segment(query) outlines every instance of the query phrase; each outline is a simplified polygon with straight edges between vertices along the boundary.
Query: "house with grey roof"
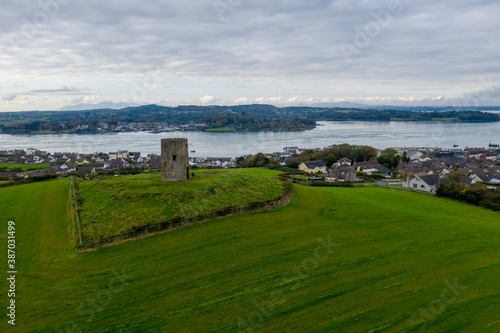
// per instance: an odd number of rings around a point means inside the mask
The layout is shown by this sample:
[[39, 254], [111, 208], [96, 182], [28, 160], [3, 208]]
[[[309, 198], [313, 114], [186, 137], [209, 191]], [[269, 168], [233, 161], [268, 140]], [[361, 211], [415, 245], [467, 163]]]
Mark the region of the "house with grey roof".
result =
[[390, 170], [376, 161], [368, 161], [366, 162], [358, 162], [356, 163], [357, 171], [362, 171], [367, 174], [369, 175], [374, 174], [378, 174], [386, 176], [390, 176], [391, 174], [391, 170]]
[[434, 193], [439, 185], [440, 181], [440, 177], [435, 174], [430, 175], [409, 177], [402, 180], [402, 187], [418, 191], [421, 191], [430, 193]]
[[354, 182], [359, 180], [356, 175], [356, 170], [352, 167], [341, 167], [343, 168], [334, 169], [329, 171], [328, 176], [326, 180], [329, 181], [339, 181]]
[[307, 173], [326, 173], [326, 165], [321, 161], [311, 161], [307, 162], [303, 162], [299, 164], [298, 169]]

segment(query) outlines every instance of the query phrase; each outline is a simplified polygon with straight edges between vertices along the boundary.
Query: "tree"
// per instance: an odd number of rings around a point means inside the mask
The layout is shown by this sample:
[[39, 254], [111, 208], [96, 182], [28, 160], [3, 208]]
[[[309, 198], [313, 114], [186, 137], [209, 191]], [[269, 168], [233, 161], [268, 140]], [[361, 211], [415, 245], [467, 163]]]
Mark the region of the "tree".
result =
[[451, 173], [446, 176], [440, 183], [436, 191], [436, 195], [443, 197], [448, 197], [459, 200], [462, 198], [463, 193], [465, 186], [461, 181], [461, 174], [457, 173]]
[[263, 154], [259, 153], [255, 155], [248, 158], [244, 160], [241, 164], [242, 167], [261, 167], [269, 164], [270, 160]]
[[243, 156], [241, 156], [237, 158], [236, 161], [237, 166], [241, 166], [244, 161], [245, 161], [245, 157]]
[[377, 153], [376, 149], [370, 146], [365, 146], [367, 145], [363, 146], [357, 146], [361, 148], [359, 148], [359, 159], [355, 159], [355, 161], [368, 161], [376, 158], [377, 157]]
[[294, 158], [290, 158], [292, 159], [289, 159], [286, 166], [290, 168], [297, 169], [300, 163]]
[[398, 166], [400, 159], [401, 161], [401, 156], [398, 155], [397, 151], [391, 148], [388, 148], [383, 151], [381, 155], [377, 160], [379, 163], [390, 169], [392, 169]]
[[403, 162], [403, 163], [407, 164], [406, 163], [410, 162], [410, 157], [409, 159], [408, 155], [406, 151], [404, 151], [401, 159]]

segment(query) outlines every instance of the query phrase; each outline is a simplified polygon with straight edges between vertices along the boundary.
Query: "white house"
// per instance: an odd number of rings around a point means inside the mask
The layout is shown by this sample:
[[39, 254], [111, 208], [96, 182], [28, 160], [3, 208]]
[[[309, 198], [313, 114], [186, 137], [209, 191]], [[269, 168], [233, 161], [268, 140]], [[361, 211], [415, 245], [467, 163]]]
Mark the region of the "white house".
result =
[[339, 168], [344, 167], [350, 167], [352, 164], [352, 160], [349, 159], [344, 157], [344, 158], [341, 159], [337, 161], [334, 165]]
[[420, 159], [424, 154], [417, 150], [409, 150], [407, 153], [407, 155], [410, 160], [411, 161], [415, 161]]
[[436, 190], [440, 182], [440, 176], [433, 174], [435, 175], [416, 176], [412, 177], [408, 177], [402, 180], [402, 188], [408, 188], [414, 190], [427, 192], [432, 193]]

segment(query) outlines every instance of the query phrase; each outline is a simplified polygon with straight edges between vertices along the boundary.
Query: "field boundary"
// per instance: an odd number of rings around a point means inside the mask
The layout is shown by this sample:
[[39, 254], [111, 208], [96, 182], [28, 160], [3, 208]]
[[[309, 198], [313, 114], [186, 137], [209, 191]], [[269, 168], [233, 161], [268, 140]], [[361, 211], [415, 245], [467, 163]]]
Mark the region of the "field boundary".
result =
[[[73, 226], [76, 221], [76, 223], [78, 234], [78, 241], [79, 239], [78, 247], [81, 247], [83, 243], [82, 240], [81, 231], [78, 212], [77, 198], [74, 181], [74, 177], [72, 175], [70, 178], [70, 191], [69, 195], [70, 207], [70, 215]], [[74, 207], [74, 214], [73, 211], [73, 205]]]
[[[127, 232], [118, 234], [111, 236], [82, 242], [78, 217], [78, 213], [76, 203], [76, 194], [74, 198], [80, 241], [79, 248], [93, 248], [102, 245], [119, 242], [127, 239], [134, 238], [152, 233], [155, 233], [168, 230], [175, 230], [179, 228], [194, 224], [243, 213], [254, 212], [269, 210], [273, 208], [287, 205], [293, 196], [293, 186], [291, 182], [281, 176], [280, 179], [284, 182], [285, 186], [283, 193], [278, 199], [273, 200], [253, 202], [245, 205], [237, 206], [231, 206], [217, 210], [212, 211], [207, 213], [185, 218], [180, 217], [167, 220], [157, 224], [139, 227]], [[72, 184], [74, 191], [73, 183]]]

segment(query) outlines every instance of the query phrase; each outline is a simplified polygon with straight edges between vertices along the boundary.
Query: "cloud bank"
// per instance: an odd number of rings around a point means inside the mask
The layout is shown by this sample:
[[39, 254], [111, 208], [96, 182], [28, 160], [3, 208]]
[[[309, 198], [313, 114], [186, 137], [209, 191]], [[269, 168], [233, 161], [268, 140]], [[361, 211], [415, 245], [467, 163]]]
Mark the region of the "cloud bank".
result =
[[[500, 3], [496, 1], [471, 2], [446, 0], [440, 1], [379, 0], [358, 2], [344, 0], [307, 2], [296, 0], [267, 1], [259, 0], [189, 2], [156, 0], [138, 2], [82, 0], [43, 0], [27, 2], [3, 2], [0, 6], [0, 61], [0, 83], [3, 95], [24, 94], [46, 95], [48, 101], [40, 105], [40, 109], [61, 107], [69, 94], [92, 94], [106, 100], [147, 103], [166, 101], [171, 104], [264, 102], [274, 104], [292, 104], [326, 100], [408, 104], [429, 103], [459, 103], [479, 90], [488, 92], [472, 99], [482, 105], [500, 104], [500, 97], [496, 88], [500, 79], [500, 44], [495, 42], [500, 28]], [[0, 110], [12, 108], [16, 101], [2, 98]], [[41, 99], [33, 95], [31, 102], [42, 103]], [[18, 105], [19, 109], [27, 107], [25, 103]]]

